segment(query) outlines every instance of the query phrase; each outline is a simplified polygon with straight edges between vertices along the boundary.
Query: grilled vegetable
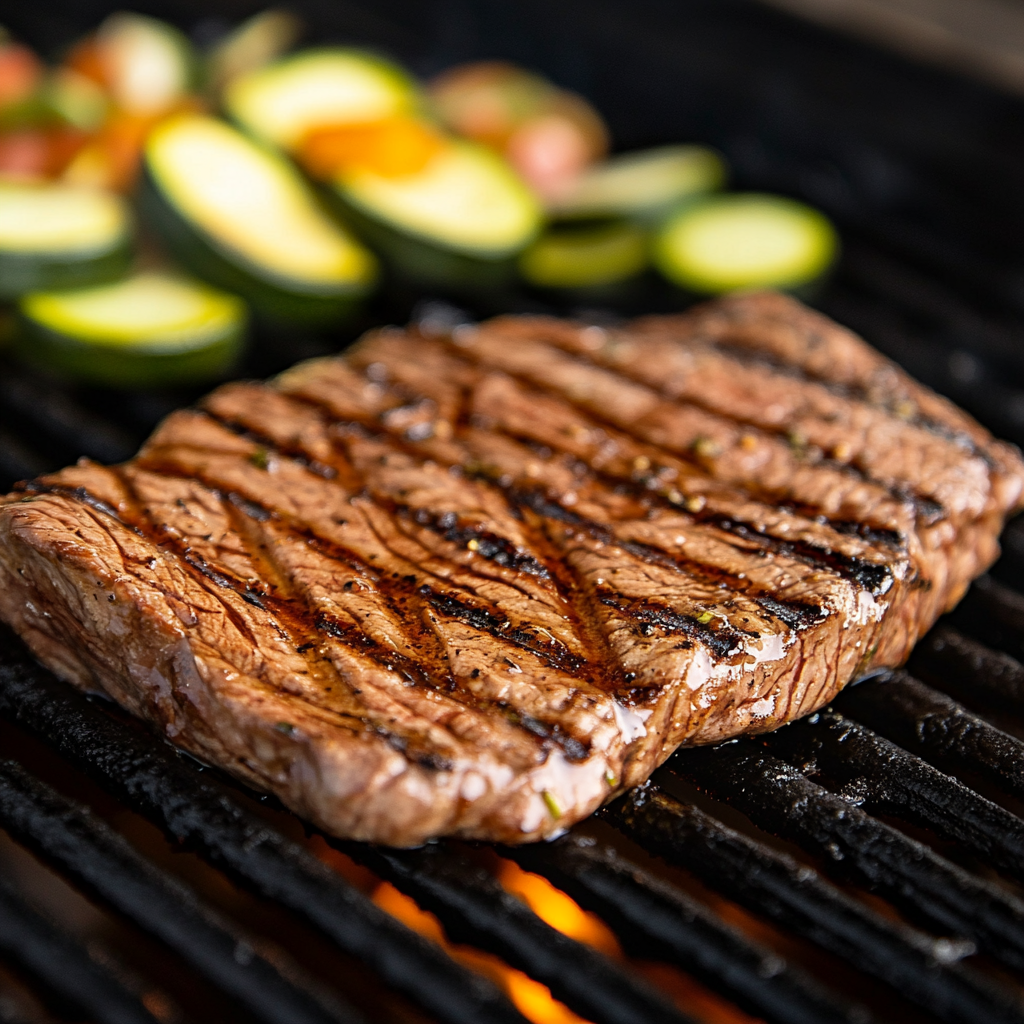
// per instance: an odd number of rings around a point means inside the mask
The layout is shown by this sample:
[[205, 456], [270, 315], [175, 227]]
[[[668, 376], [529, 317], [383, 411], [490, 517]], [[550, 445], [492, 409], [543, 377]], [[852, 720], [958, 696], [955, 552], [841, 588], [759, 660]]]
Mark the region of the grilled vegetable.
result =
[[576, 180], [571, 190], [550, 205], [550, 212], [558, 218], [583, 218], [607, 216], [622, 216], [649, 221], [657, 218], [686, 198], [719, 189], [725, 182], [725, 167], [720, 155], [703, 146], [667, 146], [618, 156], [592, 167]]
[[667, 221], [657, 240], [654, 255], [656, 265], [669, 280], [692, 292], [709, 294], [756, 287], [800, 289], [823, 275], [835, 258], [839, 244], [833, 227], [821, 213], [799, 202], [776, 196], [757, 194], [736, 194], [713, 197], [685, 208]]
[[76, 287], [115, 279], [127, 272], [131, 259], [131, 223], [125, 204], [113, 194], [58, 185], [31, 185], [0, 182], [0, 298], [11, 299], [31, 290]]
[[224, 108], [232, 119], [255, 137], [289, 151], [296, 151], [309, 131], [331, 126], [372, 122], [415, 110], [419, 102], [416, 86], [402, 69], [378, 57], [358, 50], [327, 48], [306, 51], [233, 79], [224, 91]]
[[236, 361], [244, 336], [246, 317], [243, 301], [197, 282], [163, 274], [145, 273], [111, 284], [88, 289], [36, 292], [24, 297], [20, 304], [20, 326], [14, 351], [24, 360], [65, 377], [115, 387], [153, 387], [207, 380], [226, 374]]
[[7, 40], [0, 28], [0, 123], [5, 122], [9, 113], [29, 101], [36, 92], [42, 80], [44, 71], [43, 66], [38, 57], [27, 47]]
[[431, 84], [430, 97], [444, 124], [459, 134], [489, 146], [504, 154], [536, 191], [549, 199], [563, 194], [588, 164], [606, 154], [609, 134], [599, 114], [586, 100], [514, 65], [496, 60], [461, 65], [444, 73]]
[[279, 57], [294, 45], [302, 31], [302, 23], [292, 12], [279, 9], [268, 9], [249, 18], [218, 43], [207, 59], [207, 86], [214, 94], [219, 93], [227, 83], [241, 75], [258, 70]]
[[123, 111], [140, 116], [156, 115], [173, 108], [196, 84], [198, 65], [190, 43], [180, 31], [163, 21], [133, 13], [120, 12], [107, 17], [93, 36], [80, 43], [71, 53], [68, 63], [72, 69], [95, 81], [105, 89], [115, 104]]
[[519, 265], [522, 276], [529, 284], [548, 289], [593, 289], [617, 285], [636, 277], [646, 268], [648, 261], [646, 234], [636, 226], [622, 221], [603, 224], [551, 228], [520, 256]]
[[176, 257], [200, 278], [245, 296], [257, 310], [273, 318], [323, 322], [338, 318], [369, 290], [375, 279], [375, 258], [322, 211], [309, 187], [288, 161], [258, 145], [227, 124], [206, 116], [187, 114], [165, 121], [150, 135], [145, 152], [146, 173], [141, 202], [144, 214]]
[[418, 173], [391, 175], [363, 166], [353, 166], [337, 175], [332, 184], [345, 216], [400, 274], [416, 282], [461, 290], [497, 287], [514, 276], [514, 257], [535, 237], [540, 225], [540, 207], [532, 194], [498, 155], [474, 143], [447, 140]]

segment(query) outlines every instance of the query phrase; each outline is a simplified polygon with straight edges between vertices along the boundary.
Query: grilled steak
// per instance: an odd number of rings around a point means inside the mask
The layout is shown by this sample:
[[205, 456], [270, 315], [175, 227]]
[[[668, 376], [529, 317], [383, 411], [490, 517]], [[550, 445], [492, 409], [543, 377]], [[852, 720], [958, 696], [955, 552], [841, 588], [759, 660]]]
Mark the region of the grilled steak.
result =
[[402, 846], [447, 834], [519, 843], [550, 835], [644, 778], [680, 743], [704, 744], [775, 727], [824, 705], [847, 681], [873, 668], [900, 664], [920, 635], [995, 557], [1002, 521], [1022, 500], [1021, 456], [839, 327], [787, 298], [763, 293], [721, 300], [686, 314], [604, 329], [548, 319], [503, 318], [443, 335], [389, 328], [373, 333], [346, 356], [303, 363], [269, 384], [233, 383], [165, 421], [135, 459], [114, 469], [87, 462], [26, 485], [0, 505], [0, 612], [51, 669], [85, 689], [102, 690], [195, 754], [277, 794], [287, 805], [337, 834]]

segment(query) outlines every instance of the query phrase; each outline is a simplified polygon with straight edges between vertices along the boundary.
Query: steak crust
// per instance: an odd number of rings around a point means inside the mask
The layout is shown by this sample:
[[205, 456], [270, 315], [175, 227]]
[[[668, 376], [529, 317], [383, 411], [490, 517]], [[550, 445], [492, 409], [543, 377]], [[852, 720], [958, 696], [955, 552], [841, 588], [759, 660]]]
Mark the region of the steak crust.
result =
[[26, 485], [0, 501], [0, 614], [54, 672], [84, 689], [104, 692], [198, 756], [278, 795], [288, 806], [338, 835], [408, 847], [445, 834], [515, 843], [551, 836], [650, 774], [679, 744], [707, 744], [772, 728], [819, 708], [853, 677], [903, 662], [915, 641], [994, 559], [1003, 519], [1021, 504], [1024, 469], [1019, 454], [837, 325], [784, 296], [765, 292], [722, 299], [680, 316], [647, 318], [612, 330], [543, 318], [502, 318], [444, 335], [389, 328], [372, 333], [345, 356], [303, 363], [268, 383], [232, 383], [165, 421], [134, 460], [112, 469], [88, 461]]

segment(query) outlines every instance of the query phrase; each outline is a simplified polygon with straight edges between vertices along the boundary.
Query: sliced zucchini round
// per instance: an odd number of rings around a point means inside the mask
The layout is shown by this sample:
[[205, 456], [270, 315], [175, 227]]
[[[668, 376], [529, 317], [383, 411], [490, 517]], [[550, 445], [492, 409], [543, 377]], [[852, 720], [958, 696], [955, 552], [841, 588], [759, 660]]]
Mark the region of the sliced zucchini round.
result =
[[322, 209], [309, 185], [292, 165], [225, 123], [203, 115], [185, 114], [161, 123], [149, 137], [145, 151], [146, 176], [141, 197], [141, 210], [176, 257], [197, 276], [246, 297], [256, 310], [272, 318], [313, 323], [338, 319], [372, 288], [377, 273], [374, 257]]
[[578, 226], [561, 226], [550, 228], [519, 257], [519, 267], [524, 280], [537, 287], [553, 289], [586, 289], [618, 284], [636, 277], [646, 268], [648, 261], [648, 245], [646, 233], [636, 225], [622, 221], [603, 224]]
[[0, 182], [0, 299], [11, 299], [32, 290], [83, 286], [117, 279], [128, 271], [132, 257], [131, 219], [124, 201], [116, 195], [97, 190], [58, 185], [35, 185]]
[[354, 167], [340, 173], [333, 181], [334, 189], [351, 222], [400, 274], [419, 282], [459, 288], [497, 285], [515, 275], [514, 257], [535, 238], [541, 224], [541, 210], [535, 197], [499, 155], [475, 143], [450, 140], [418, 172], [399, 176], [381, 174], [367, 168]]
[[142, 273], [112, 284], [86, 289], [38, 292], [25, 296], [19, 304], [20, 326], [14, 345], [15, 353], [25, 361], [56, 374], [76, 380], [119, 388], [156, 387], [205, 381], [226, 375], [236, 363], [245, 336], [246, 312], [243, 301], [201, 283], [166, 274]]
[[403, 69], [379, 57], [359, 50], [340, 48], [325, 48], [305, 51], [233, 79], [226, 87], [223, 99], [225, 110], [232, 119], [257, 138], [290, 151], [297, 147], [311, 129], [327, 126], [375, 121], [414, 110], [419, 104], [418, 88]]
[[584, 218], [608, 216], [655, 219], [686, 198], [721, 188], [727, 178], [724, 160], [714, 151], [706, 147], [680, 145], [663, 147], [616, 156], [592, 167], [580, 176], [569, 193], [550, 205], [549, 211], [553, 216], [563, 218]]
[[839, 243], [834, 228], [823, 214], [799, 202], [778, 196], [751, 193], [716, 196], [686, 207], [666, 222], [657, 240], [654, 255], [656, 265], [669, 280], [695, 293], [714, 294], [747, 288], [768, 287], [797, 290], [821, 277], [835, 260]]

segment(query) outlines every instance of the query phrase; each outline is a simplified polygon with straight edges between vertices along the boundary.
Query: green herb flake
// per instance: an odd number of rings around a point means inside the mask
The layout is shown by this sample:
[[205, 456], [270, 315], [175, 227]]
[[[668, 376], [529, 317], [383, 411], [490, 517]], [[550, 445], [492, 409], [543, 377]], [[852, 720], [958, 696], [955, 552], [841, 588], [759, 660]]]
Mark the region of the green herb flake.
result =
[[604, 776], [606, 782], [610, 788], [615, 789], [618, 783], [616, 778], [610, 770], [606, 770]]
[[269, 454], [266, 448], [258, 447], [250, 456], [249, 461], [257, 468], [263, 470], [267, 470], [269, 466]]
[[552, 817], [556, 820], [560, 819], [563, 813], [555, 797], [548, 790], [542, 790], [542, 797], [547, 808]]
[[284, 721], [280, 721], [275, 724], [276, 730], [286, 735], [291, 736], [295, 735], [296, 731], [296, 727], [291, 723]]
[[700, 624], [705, 625], [709, 624], [715, 617], [713, 613], [712, 613], [706, 611], [697, 617], [697, 620]]
[[699, 457], [705, 459], [713, 459], [721, 454], [721, 446], [711, 438], [704, 436], [699, 436], [692, 442], [692, 451]]

